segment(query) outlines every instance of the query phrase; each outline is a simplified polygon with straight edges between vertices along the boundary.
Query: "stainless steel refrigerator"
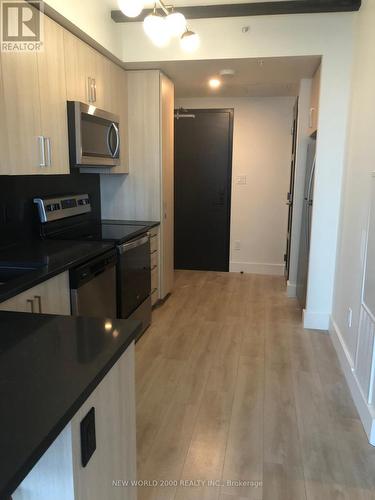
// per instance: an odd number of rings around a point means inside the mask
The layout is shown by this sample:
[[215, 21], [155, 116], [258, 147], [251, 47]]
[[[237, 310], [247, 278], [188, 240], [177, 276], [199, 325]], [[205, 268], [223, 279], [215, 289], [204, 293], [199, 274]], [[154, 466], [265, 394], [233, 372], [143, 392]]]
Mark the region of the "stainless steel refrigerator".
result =
[[305, 178], [304, 193], [301, 228], [299, 252], [296, 293], [301, 306], [305, 309], [306, 303], [309, 257], [310, 251], [311, 229], [312, 214], [314, 195], [314, 187], [316, 156], [316, 140], [311, 140], [308, 146]]

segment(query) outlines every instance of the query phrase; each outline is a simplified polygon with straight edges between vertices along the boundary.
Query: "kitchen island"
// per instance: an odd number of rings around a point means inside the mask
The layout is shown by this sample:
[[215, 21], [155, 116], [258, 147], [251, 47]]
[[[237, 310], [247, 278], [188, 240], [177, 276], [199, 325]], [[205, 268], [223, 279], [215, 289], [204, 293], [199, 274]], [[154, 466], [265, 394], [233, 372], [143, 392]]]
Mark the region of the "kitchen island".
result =
[[5, 312], [0, 312], [0, 499], [39, 500], [132, 499], [136, 498], [136, 488], [116, 488], [111, 485], [114, 480], [136, 480], [136, 470], [134, 367], [134, 341], [141, 325], [135, 321]]

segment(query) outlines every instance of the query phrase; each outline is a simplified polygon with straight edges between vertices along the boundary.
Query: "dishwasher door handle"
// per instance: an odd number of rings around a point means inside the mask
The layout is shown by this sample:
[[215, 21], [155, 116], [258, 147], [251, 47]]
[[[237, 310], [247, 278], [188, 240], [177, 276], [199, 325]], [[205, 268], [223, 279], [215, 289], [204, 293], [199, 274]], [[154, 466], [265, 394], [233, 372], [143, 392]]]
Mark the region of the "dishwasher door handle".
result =
[[137, 239], [128, 243], [124, 243], [124, 244], [118, 246], [118, 250], [120, 254], [124, 254], [126, 252], [143, 245], [149, 242], [149, 237], [148, 235]]

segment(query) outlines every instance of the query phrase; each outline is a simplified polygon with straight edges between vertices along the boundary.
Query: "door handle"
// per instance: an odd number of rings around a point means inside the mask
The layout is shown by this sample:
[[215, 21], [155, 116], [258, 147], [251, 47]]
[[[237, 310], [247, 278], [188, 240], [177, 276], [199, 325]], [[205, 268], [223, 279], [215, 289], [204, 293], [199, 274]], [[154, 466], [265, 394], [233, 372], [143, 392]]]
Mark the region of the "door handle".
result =
[[34, 304], [34, 300], [32, 299], [27, 299], [26, 302], [28, 304], [30, 304], [31, 308], [31, 313], [34, 313], [35, 311]]
[[42, 299], [40, 295], [37, 295], [33, 297], [38, 301], [38, 305], [39, 313], [42, 314]]

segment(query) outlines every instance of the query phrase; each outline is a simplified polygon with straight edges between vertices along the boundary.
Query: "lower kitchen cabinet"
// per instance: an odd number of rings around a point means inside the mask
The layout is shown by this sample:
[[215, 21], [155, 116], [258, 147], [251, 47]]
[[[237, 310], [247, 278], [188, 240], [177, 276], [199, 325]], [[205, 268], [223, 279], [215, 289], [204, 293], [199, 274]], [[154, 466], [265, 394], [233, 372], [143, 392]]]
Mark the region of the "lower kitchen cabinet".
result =
[[[134, 342], [132, 342], [125, 352], [105, 377], [51, 446], [34, 467], [12, 496], [13, 500], [137, 500], [137, 488], [126, 484], [136, 480], [136, 440]], [[95, 434], [96, 448], [86, 465], [82, 466], [81, 443], [81, 422], [90, 411], [95, 414]]]
[[50, 314], [71, 315], [70, 300], [69, 277], [69, 272], [64, 272], [27, 290], [4, 302], [0, 303], [0, 310], [7, 311], [28, 312]]

